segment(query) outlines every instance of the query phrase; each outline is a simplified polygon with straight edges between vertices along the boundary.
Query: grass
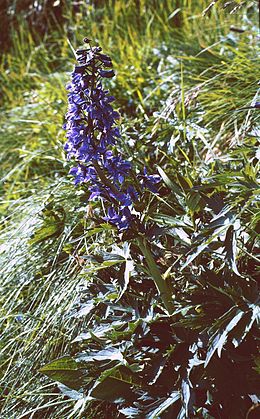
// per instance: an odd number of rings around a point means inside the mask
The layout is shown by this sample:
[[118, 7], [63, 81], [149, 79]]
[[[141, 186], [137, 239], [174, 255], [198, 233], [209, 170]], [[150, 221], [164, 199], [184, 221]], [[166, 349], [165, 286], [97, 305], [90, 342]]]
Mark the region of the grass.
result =
[[[83, 36], [90, 35], [112, 56], [118, 77], [110, 85], [121, 113], [125, 155], [131, 155], [140, 166], [144, 160], [151, 163], [157, 146], [173, 143], [180, 133], [196, 130], [191, 140], [198, 156], [194, 161], [194, 173], [202, 168], [201, 160], [215, 156], [224, 159], [229, 148], [243, 147], [250, 142], [247, 135], [252, 127], [257, 125], [257, 110], [237, 111], [241, 107], [249, 105], [256, 96], [259, 77], [256, 58], [259, 53], [256, 36], [257, 18], [249, 4], [238, 13], [230, 14], [225, 10], [213, 8], [210, 16], [203, 17], [202, 12], [210, 2], [188, 0], [180, 2], [164, 1], [140, 1], [138, 9], [134, 0], [114, 2], [110, 0], [99, 7], [83, 4], [76, 14], [69, 5], [65, 11], [65, 23], [39, 40], [22, 20], [17, 30], [12, 33], [12, 48], [3, 56], [0, 68], [0, 80], [2, 101], [0, 154], [1, 168], [1, 216], [0, 239], [1, 280], [0, 285], [1, 361], [0, 372], [2, 399], [1, 406], [3, 418], [80, 418], [79, 410], [74, 412], [71, 400], [61, 395], [56, 386], [37, 372], [41, 365], [66, 353], [71, 340], [84, 329], [84, 317], [79, 319], [73, 315], [79, 302], [84, 298], [84, 285], [88, 276], [84, 271], [77, 252], [83, 246], [86, 253], [91, 254], [98, 248], [94, 237], [86, 238], [84, 231], [87, 224], [80, 191], [75, 191], [67, 174], [68, 168], [63, 151], [64, 135], [61, 127], [66, 106], [65, 84], [68, 79], [74, 58], [66, 38], [76, 47], [81, 44]], [[245, 27], [245, 32], [241, 34], [230, 32], [230, 26], [241, 26]], [[110, 244], [107, 238], [100, 246]], [[57, 231], [57, 219], [62, 228]]]

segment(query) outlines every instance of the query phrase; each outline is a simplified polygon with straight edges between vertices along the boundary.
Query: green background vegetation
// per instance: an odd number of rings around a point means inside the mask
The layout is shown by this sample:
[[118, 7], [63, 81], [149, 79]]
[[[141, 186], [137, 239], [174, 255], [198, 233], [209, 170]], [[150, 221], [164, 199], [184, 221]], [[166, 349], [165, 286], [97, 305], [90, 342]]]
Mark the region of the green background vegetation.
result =
[[[235, 362], [239, 366], [230, 372], [236, 385], [247, 373], [253, 384], [259, 367], [256, 345], [257, 293], [259, 213], [256, 203], [259, 187], [257, 181], [259, 166], [259, 109], [238, 110], [257, 101], [259, 74], [259, 53], [257, 1], [232, 2], [224, 9], [221, 1], [202, 15], [210, 1], [159, 1], [109, 0], [96, 2], [51, 2], [57, 5], [30, 15], [29, 2], [18, 11], [15, 2], [6, 2], [9, 13], [5, 26], [6, 34], [0, 66], [1, 121], [0, 132], [1, 223], [0, 228], [0, 323], [1, 331], [0, 354], [0, 404], [2, 418], [34, 418], [121, 417], [113, 406], [105, 401], [97, 401], [83, 408], [61, 392], [53, 381], [38, 371], [43, 365], [61, 356], [84, 350], [84, 346], [74, 346], [70, 343], [93, 325], [86, 313], [86, 285], [115, 263], [91, 258], [109, 251], [117, 240], [116, 233], [106, 225], [99, 227], [87, 216], [83, 190], [74, 188], [63, 149], [65, 138], [62, 127], [66, 110], [66, 85], [75, 60], [67, 39], [76, 49], [87, 35], [112, 57], [117, 76], [109, 85], [121, 115], [122, 152], [140, 168], [145, 164], [154, 174], [156, 165], [161, 166], [166, 195], [158, 199], [147, 196], [148, 207], [145, 217], [162, 228], [171, 227], [172, 236], [161, 239], [162, 253], [156, 247], [152, 249], [162, 273], [173, 286], [177, 301], [176, 306], [183, 317], [174, 319], [183, 330], [208, 330], [210, 336], [228, 333], [224, 328], [238, 313], [233, 310], [242, 309], [244, 323], [231, 339], [244, 340], [244, 347]], [[222, 419], [252, 418], [255, 410], [245, 401], [236, 409], [235, 402]], [[147, 300], [140, 298], [144, 307], [155, 304], [156, 290]], [[134, 285], [121, 305], [131, 307]], [[207, 206], [222, 213], [217, 222], [213, 221]], [[212, 271], [208, 278], [199, 278], [201, 265]], [[225, 234], [223, 257], [218, 256], [221, 234]], [[105, 295], [106, 300], [116, 301], [120, 290]], [[220, 367], [219, 357], [215, 356], [211, 375]], [[220, 416], [206, 416], [198, 407], [196, 418]], [[225, 322], [216, 322], [227, 312], [231, 313]], [[222, 391], [232, 393], [232, 383]], [[220, 359], [227, 357], [229, 345]], [[148, 291], [140, 287], [140, 296]], [[218, 383], [227, 378], [218, 376]], [[183, 263], [181, 272], [178, 260]]]

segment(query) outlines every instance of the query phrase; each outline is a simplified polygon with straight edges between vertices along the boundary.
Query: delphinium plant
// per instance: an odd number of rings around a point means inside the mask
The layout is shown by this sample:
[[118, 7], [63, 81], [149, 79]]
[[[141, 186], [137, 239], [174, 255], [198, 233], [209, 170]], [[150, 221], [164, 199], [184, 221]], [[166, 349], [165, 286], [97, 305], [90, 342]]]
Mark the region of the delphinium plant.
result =
[[[70, 171], [76, 185], [84, 191], [89, 218], [94, 225], [86, 230], [86, 237], [113, 231], [108, 250], [92, 255], [84, 255], [84, 248], [80, 257], [85, 264], [86, 286], [82, 290], [82, 298], [72, 315], [86, 319], [82, 331], [71, 344], [71, 353], [44, 366], [41, 371], [59, 383], [60, 390], [68, 397], [77, 400], [73, 414], [77, 417], [142, 418], [152, 419], [163, 418], [243, 419], [247, 415], [251, 419], [257, 405], [256, 383], [259, 364], [257, 344], [258, 334], [256, 322], [259, 318], [259, 303], [256, 261], [257, 240], [254, 232], [259, 228], [256, 206], [256, 172], [255, 148], [245, 146], [237, 160], [203, 161], [204, 151], [194, 145], [195, 137], [187, 119], [180, 121], [186, 127], [175, 136], [174, 153], [164, 154], [163, 169], [158, 166], [158, 174], [148, 174], [148, 169], [136, 167], [134, 162], [123, 158], [120, 135], [116, 122], [119, 117], [111, 105], [114, 99], [104, 87], [104, 81], [114, 76], [111, 60], [99, 47], [94, 47], [86, 40], [87, 46], [76, 51], [78, 63], [75, 67], [68, 88], [69, 109], [66, 118], [67, 141], [65, 148], [68, 156], [74, 163]], [[170, 131], [181, 125], [176, 114], [173, 127], [167, 126]]]
[[171, 313], [172, 307], [170, 290], [160, 273], [152, 257], [146, 237], [151, 225], [145, 223], [144, 216], [139, 210], [146, 189], [155, 194], [158, 192], [159, 175], [149, 175], [145, 167], [142, 173], [137, 173], [130, 161], [124, 160], [120, 152], [120, 132], [116, 125], [119, 115], [112, 107], [113, 98], [103, 86], [103, 80], [112, 78], [115, 74], [112, 68], [112, 62], [110, 57], [102, 53], [101, 47], [92, 47], [89, 39], [85, 38], [86, 47], [77, 50], [76, 54], [78, 63], [73, 70], [71, 81], [67, 86], [69, 107], [66, 119], [67, 142], [65, 148], [69, 159], [73, 159], [76, 164], [69, 172], [75, 177], [75, 185], [82, 184], [88, 192], [88, 202], [99, 200], [102, 204], [102, 208], [98, 208], [96, 214], [105, 221], [115, 226], [119, 233], [126, 233], [135, 238], [140, 249], [146, 258], [153, 278], [166, 308]]

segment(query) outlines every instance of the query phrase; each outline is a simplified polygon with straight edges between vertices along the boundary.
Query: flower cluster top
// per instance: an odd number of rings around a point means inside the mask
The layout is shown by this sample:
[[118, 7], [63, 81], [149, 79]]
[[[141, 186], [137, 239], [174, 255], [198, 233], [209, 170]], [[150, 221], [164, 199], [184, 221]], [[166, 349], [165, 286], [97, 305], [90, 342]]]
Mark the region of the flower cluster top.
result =
[[102, 79], [112, 78], [115, 74], [112, 68], [112, 62], [110, 57], [102, 53], [101, 47], [91, 47], [88, 39], [84, 39], [88, 46], [76, 51], [78, 62], [72, 73], [71, 80], [67, 86], [68, 94], [68, 109], [65, 126], [67, 139], [65, 150], [69, 159], [75, 160], [78, 164], [69, 171], [75, 178], [75, 184], [87, 183], [89, 192], [89, 201], [100, 198], [107, 202], [107, 213], [104, 219], [117, 226], [120, 231], [128, 229], [138, 218], [134, 209], [134, 205], [140, 198], [140, 193], [145, 187], [156, 192], [156, 184], [159, 180], [158, 176], [148, 175], [145, 169], [143, 174], [138, 176], [140, 180], [140, 187], [138, 191], [130, 184], [132, 167], [131, 163], [123, 159], [118, 151], [118, 142], [120, 138], [119, 128], [115, 124], [120, 115], [114, 110], [111, 104], [115, 99], [102, 87]]

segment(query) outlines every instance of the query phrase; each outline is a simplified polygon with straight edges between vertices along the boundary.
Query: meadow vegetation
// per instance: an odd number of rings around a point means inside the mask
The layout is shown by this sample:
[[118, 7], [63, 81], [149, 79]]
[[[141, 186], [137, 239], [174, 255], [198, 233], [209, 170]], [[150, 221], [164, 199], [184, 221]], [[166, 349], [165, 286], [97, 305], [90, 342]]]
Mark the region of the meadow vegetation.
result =
[[[221, 1], [208, 8], [210, 1], [109, 0], [97, 2], [62, 2], [60, 19], [50, 10], [51, 21], [40, 33], [21, 10], [9, 27], [9, 39], [0, 63], [1, 124], [0, 129], [0, 218], [0, 331], [0, 410], [2, 419], [42, 418], [161, 418], [252, 419], [259, 416], [259, 398], [256, 394], [260, 368], [259, 347], [259, 205], [259, 105], [259, 46], [257, 1], [231, 1], [226, 8]], [[64, 152], [65, 135], [62, 127], [67, 106], [66, 88], [75, 60], [73, 49], [81, 45], [85, 36], [91, 37], [113, 60], [116, 77], [105, 84], [116, 99], [115, 106], [120, 113], [121, 155], [133, 163], [138, 173], [146, 166], [150, 173], [161, 175], [159, 194], [146, 191], [141, 211], [148, 230], [144, 243], [133, 233], [119, 234], [113, 226], [93, 216], [94, 205], [88, 206], [88, 191], [81, 186], [75, 187], [68, 173], [71, 166]], [[153, 283], [153, 262], [170, 289], [174, 312], [169, 316]]]

